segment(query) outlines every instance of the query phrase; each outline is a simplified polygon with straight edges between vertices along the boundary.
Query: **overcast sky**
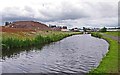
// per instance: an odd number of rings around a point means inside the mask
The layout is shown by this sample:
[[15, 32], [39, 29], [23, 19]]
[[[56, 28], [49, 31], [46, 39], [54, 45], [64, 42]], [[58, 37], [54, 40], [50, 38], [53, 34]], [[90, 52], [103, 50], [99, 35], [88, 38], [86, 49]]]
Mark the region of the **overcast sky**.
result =
[[0, 0], [0, 14], [1, 20], [0, 25], [4, 25], [2, 24], [6, 21], [10, 21], [27, 20], [31, 20], [38, 21], [44, 23], [48, 25], [50, 24], [54, 25], [58, 25], [62, 26], [64, 25], [70, 27], [68, 28], [77, 27], [104, 27], [102, 26], [111, 27], [116, 27], [118, 24], [118, 1], [120, 0]]

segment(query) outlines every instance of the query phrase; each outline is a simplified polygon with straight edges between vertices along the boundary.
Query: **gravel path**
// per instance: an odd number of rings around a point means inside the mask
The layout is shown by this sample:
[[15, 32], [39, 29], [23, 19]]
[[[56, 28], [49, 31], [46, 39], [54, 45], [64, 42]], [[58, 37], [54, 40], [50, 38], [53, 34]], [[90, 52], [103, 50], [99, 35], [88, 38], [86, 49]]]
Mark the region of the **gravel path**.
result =
[[102, 34], [102, 35], [113, 39], [118, 41], [119, 44], [120, 42], [120, 37], [116, 36], [109, 35], [105, 34]]

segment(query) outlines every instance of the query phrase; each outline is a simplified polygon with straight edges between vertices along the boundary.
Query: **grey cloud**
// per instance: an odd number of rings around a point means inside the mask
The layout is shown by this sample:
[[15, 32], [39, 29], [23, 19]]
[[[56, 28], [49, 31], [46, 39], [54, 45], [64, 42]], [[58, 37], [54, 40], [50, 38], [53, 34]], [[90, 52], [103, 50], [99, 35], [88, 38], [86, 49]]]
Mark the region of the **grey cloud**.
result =
[[118, 3], [118, 25], [120, 28], [120, 0]]
[[94, 4], [90, 3], [86, 3], [92, 8], [90, 10], [92, 11], [90, 13], [92, 14], [93, 13], [92, 17], [94, 15], [95, 17], [99, 16], [97, 17], [106, 17], [104, 18], [110, 17], [108, 18], [112, 17], [116, 17], [118, 13], [117, 10], [118, 12], [118, 8], [117, 3], [105, 2], [101, 2]]
[[33, 12], [34, 9], [28, 6], [25, 6], [24, 9], [25, 10], [28, 12], [29, 12], [33, 13], [34, 11]]
[[[2, 17], [3, 21], [9, 21], [26, 20], [30, 20], [41, 21], [45, 23], [59, 24], [60, 26], [60, 24], [67, 25], [70, 27], [74, 26], [78, 26], [79, 27], [83, 25], [87, 25], [100, 26], [100, 25], [113, 26], [117, 24], [117, 19], [112, 19], [115, 18], [119, 15], [116, 14], [118, 13], [117, 10], [117, 5], [114, 6], [114, 4], [108, 2], [106, 3], [103, 2], [94, 4], [93, 3], [83, 3], [83, 5], [85, 4], [85, 6], [83, 6], [82, 5], [78, 3], [79, 7], [69, 2], [65, 2], [66, 1], [62, 2], [60, 5], [56, 6], [53, 5], [51, 3], [49, 7], [49, 5], [45, 5], [39, 8], [39, 6], [36, 11], [35, 8], [33, 8], [29, 6], [24, 6], [24, 8], [16, 7], [12, 8], [10, 7], [6, 7], [6, 8], [2, 10]], [[104, 18], [108, 18], [109, 19], [104, 19]]]
[[[11, 21], [24, 20], [34, 20], [35, 19], [34, 16], [33, 10], [30, 8], [26, 7], [23, 9], [21, 9], [17, 7], [11, 8], [13, 7], [8, 7], [3, 10], [2, 11], [2, 20], [5, 21]], [[22, 14], [23, 11], [25, 11], [27, 15]]]
[[[88, 13], [86, 12], [82, 9], [77, 8], [72, 5], [73, 4], [65, 3], [66, 2], [62, 3], [60, 7], [57, 9], [55, 10], [49, 9], [49, 11], [47, 7], [46, 10], [39, 10], [40, 13], [46, 17], [48, 17], [46, 18], [50, 21], [62, 20], [66, 20], [71, 19], [72, 20], [81, 18], [85, 18], [89, 17]], [[59, 11], [56, 11], [57, 10]]]

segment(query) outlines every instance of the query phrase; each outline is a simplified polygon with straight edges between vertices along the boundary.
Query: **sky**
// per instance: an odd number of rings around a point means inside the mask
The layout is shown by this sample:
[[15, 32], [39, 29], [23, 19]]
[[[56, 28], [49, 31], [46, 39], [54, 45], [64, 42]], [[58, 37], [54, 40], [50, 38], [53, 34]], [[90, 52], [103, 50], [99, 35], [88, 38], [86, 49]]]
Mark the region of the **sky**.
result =
[[118, 25], [118, 4], [119, 0], [0, 0], [0, 25], [4, 25], [4, 22], [9, 21], [11, 22], [16, 21], [22, 21], [26, 20], [27, 21], [32, 21], [30, 20], [36, 21], [47, 24], [47, 25], [51, 24], [52, 25], [63, 26], [67, 26], [68, 28], [79, 27], [79, 28], [86, 27], [117, 27]]

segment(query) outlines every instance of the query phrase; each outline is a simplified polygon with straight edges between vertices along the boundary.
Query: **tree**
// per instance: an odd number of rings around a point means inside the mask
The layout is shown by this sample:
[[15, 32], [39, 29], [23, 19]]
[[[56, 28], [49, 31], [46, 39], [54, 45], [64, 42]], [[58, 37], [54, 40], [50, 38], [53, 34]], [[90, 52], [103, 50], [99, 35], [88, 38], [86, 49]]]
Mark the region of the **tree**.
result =
[[100, 30], [102, 32], [106, 32], [107, 30], [107, 28], [105, 27]]
[[9, 25], [10, 23], [9, 22], [5, 22], [5, 26]]
[[86, 32], [86, 28], [84, 27], [83, 26], [83, 31]]
[[67, 29], [67, 26], [63, 26], [63, 29]]

